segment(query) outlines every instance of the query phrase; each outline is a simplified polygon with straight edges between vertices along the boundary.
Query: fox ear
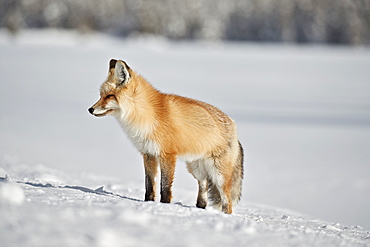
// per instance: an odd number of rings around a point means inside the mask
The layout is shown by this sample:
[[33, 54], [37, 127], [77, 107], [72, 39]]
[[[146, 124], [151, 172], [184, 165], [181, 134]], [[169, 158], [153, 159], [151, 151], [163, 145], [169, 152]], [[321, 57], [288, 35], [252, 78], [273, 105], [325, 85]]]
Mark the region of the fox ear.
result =
[[109, 71], [114, 68], [115, 68], [115, 66], [117, 62], [117, 60], [113, 59], [111, 59], [109, 63]]
[[[125, 62], [121, 60], [117, 61], [115, 59], [115, 70], [114, 75], [119, 82], [120, 83], [116, 86], [127, 84], [130, 77], [129, 71], [129, 67], [128, 66]], [[112, 65], [114, 62], [113, 63], [111, 59], [110, 65]]]

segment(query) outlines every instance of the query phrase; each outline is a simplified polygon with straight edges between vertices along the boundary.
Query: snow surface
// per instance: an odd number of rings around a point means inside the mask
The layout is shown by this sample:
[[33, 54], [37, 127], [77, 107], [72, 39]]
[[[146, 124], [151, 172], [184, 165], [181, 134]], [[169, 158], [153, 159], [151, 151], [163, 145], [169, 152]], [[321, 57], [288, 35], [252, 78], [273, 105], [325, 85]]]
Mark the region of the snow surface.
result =
[[54, 169], [39, 165], [35, 169], [31, 166], [18, 163], [1, 163], [6, 172], [14, 175], [0, 178], [0, 192], [6, 191], [10, 188], [18, 193], [10, 194], [0, 193], [0, 223], [1, 246], [107, 246], [111, 247], [122, 246], [344, 246], [370, 246], [370, 232], [362, 227], [329, 223], [286, 210], [242, 202], [231, 216], [210, 208], [203, 210], [193, 206], [191, 193], [187, 191], [178, 191], [184, 201], [167, 204], [156, 202], [144, 202], [140, 199], [144, 191], [139, 184], [128, 186], [120, 183], [118, 179], [106, 178], [89, 174], [66, 174]]
[[[339, 47], [304, 47], [288, 45], [276, 45], [170, 42], [157, 37], [122, 40], [100, 35], [79, 36], [73, 32], [45, 31], [26, 31], [15, 37], [0, 31], [0, 164], [0, 246], [124, 246], [294, 246], [370, 246], [370, 187], [370, 50]], [[243, 197], [234, 215], [225, 215], [211, 209], [201, 210], [194, 207], [197, 189], [196, 182], [180, 161], [176, 170], [174, 186], [174, 204], [164, 204], [142, 201], [144, 194], [143, 167], [140, 155], [132, 146], [112, 118], [93, 118], [86, 111], [97, 99], [100, 83], [105, 79], [110, 58], [124, 59], [160, 90], [203, 100], [219, 107], [236, 120], [240, 139], [244, 146], [246, 155]]]

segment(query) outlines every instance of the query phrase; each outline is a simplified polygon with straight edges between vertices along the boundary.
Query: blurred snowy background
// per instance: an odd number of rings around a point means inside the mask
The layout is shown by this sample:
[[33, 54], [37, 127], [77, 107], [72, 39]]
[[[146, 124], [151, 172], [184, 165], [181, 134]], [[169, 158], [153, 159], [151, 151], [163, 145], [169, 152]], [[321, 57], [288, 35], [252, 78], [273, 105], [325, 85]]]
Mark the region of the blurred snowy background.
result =
[[76, 0], [0, 0], [0, 27], [4, 27], [15, 33], [24, 28], [57, 28], [76, 29], [83, 32], [99, 31], [125, 37], [144, 33], [163, 36], [174, 39], [229, 40], [264, 41], [276, 41], [306, 43], [318, 43], [364, 45], [370, 45], [370, 2], [366, 0], [230, 0], [186, 0], [180, 1], [158, 0]]
[[[72, 173], [93, 173], [119, 178], [127, 184], [144, 185], [141, 157], [128, 141], [113, 118], [96, 119], [88, 114], [87, 110], [98, 98], [99, 85], [105, 80], [109, 58], [124, 59], [158, 89], [202, 100], [217, 106], [236, 120], [246, 155], [243, 202], [251, 202], [285, 208], [331, 221], [370, 228], [370, 48], [370, 2], [365, 0], [297, 0], [275, 1], [270, 0], [200, 1], [152, 1], [136, 0], [130, 1], [0, 0], [0, 159], [0, 176], [13, 165], [25, 164], [36, 167], [41, 164]], [[174, 200], [181, 201], [176, 190], [187, 189], [189, 195], [196, 196], [196, 183], [180, 161], [176, 172]], [[295, 43], [310, 43], [314, 46]]]

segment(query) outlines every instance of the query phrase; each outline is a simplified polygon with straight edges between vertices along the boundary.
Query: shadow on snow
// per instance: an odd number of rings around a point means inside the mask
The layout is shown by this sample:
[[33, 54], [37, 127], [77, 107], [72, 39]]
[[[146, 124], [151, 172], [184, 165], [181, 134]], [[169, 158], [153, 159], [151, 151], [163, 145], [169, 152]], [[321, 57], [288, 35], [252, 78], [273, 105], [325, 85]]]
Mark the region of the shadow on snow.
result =
[[[111, 196], [138, 202], [144, 202], [141, 200], [124, 196], [110, 192], [104, 190], [104, 187], [102, 186], [94, 190], [86, 187], [78, 186], [72, 186], [68, 185], [62, 186], [56, 186], [49, 183], [44, 184], [42, 183], [26, 182], [16, 181], [12, 181], [16, 183], [28, 185], [35, 187], [49, 188], [53, 188], [60, 189], [60, 188], [65, 189], [69, 189], [81, 191], [87, 193], [91, 193], [99, 195], [107, 196]], [[0, 177], [0, 182], [5, 182], [9, 180], [5, 177]]]

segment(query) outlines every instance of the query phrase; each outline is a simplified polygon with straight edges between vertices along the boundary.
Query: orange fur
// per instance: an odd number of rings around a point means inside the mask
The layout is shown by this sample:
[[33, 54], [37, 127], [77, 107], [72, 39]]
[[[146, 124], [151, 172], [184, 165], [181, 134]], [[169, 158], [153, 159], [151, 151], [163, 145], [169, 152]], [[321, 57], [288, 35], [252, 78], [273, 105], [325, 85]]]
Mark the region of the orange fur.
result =
[[107, 79], [101, 86], [99, 101], [89, 109], [90, 113], [96, 116], [114, 115], [121, 125], [128, 137], [143, 156], [144, 162], [146, 191], [145, 200], [155, 200], [155, 178], [159, 162], [161, 177], [161, 202], [171, 202], [172, 194], [171, 188], [173, 180], [176, 161], [178, 157], [185, 160], [189, 171], [199, 181], [199, 192], [196, 206], [204, 208], [207, 204], [207, 193], [209, 192], [214, 205], [226, 213], [231, 213], [233, 204], [239, 200], [241, 195], [241, 185], [243, 173], [243, 151], [237, 137], [236, 126], [233, 120], [217, 108], [204, 102], [175, 95], [162, 93], [155, 89], [142, 77], [131, 69], [124, 61], [111, 60]]

